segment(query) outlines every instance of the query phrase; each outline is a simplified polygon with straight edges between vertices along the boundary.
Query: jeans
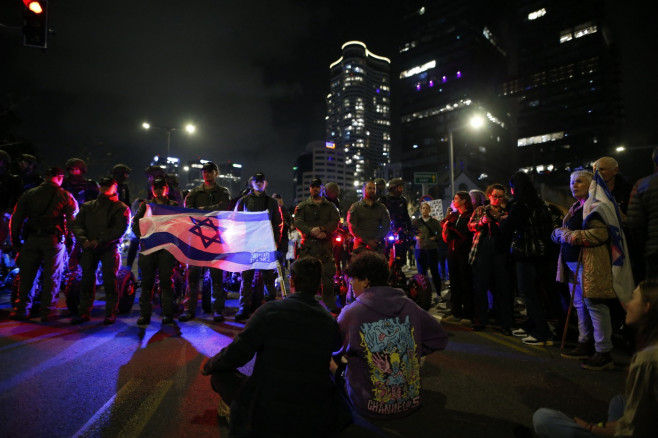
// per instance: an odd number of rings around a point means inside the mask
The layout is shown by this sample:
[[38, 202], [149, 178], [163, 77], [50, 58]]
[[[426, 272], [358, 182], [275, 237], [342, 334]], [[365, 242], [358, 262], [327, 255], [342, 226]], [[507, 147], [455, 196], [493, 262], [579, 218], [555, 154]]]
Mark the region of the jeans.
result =
[[[559, 411], [546, 408], [540, 408], [533, 414], [533, 426], [536, 434], [542, 438], [583, 438], [594, 437], [595, 435], [583, 427], [579, 425], [570, 417]], [[621, 395], [617, 395], [611, 399], [609, 404], [607, 422], [617, 421], [622, 417], [625, 407], [625, 401]]]
[[[578, 343], [595, 342], [595, 350], [600, 353], [608, 352], [613, 349], [612, 339], [612, 326], [610, 314], [610, 310], [604, 300], [591, 299], [583, 297], [582, 282], [582, 265], [578, 273], [578, 277], [577, 281], [570, 275], [571, 281], [576, 281], [576, 285], [574, 293], [574, 307], [577, 313], [579, 334]], [[566, 262], [573, 275], [577, 267], [577, 262]], [[573, 287], [573, 283], [569, 285]]]

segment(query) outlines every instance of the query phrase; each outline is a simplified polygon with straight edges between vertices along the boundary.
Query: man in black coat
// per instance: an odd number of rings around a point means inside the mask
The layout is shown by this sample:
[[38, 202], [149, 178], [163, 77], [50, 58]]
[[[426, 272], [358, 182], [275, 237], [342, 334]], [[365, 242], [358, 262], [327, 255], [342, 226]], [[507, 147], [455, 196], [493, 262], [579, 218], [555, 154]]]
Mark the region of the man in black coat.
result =
[[[291, 289], [294, 293], [285, 299], [266, 303], [252, 317], [242, 332], [226, 347], [204, 364], [202, 374], [211, 376], [212, 387], [222, 398], [220, 405], [226, 412], [226, 405], [230, 406], [230, 427], [232, 436], [305, 437], [320, 437], [331, 436], [350, 423], [351, 416], [331, 379], [328, 366], [333, 352], [341, 347], [341, 339], [338, 326], [332, 315], [314, 299], [320, 286], [322, 267], [320, 261], [312, 257], [300, 257], [291, 267]], [[252, 375], [248, 377], [236, 370], [251, 360], [255, 354], [256, 359]]]

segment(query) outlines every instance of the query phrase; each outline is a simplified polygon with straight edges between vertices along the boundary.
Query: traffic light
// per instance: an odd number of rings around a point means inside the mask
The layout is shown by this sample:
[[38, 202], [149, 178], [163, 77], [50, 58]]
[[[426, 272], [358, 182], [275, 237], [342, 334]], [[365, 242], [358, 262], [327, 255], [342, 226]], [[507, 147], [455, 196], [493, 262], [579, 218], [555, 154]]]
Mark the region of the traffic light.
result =
[[47, 48], [48, 25], [47, 27], [48, 4], [48, 0], [22, 0], [25, 6], [24, 11], [24, 24], [23, 28], [24, 40], [24, 46], [43, 48]]

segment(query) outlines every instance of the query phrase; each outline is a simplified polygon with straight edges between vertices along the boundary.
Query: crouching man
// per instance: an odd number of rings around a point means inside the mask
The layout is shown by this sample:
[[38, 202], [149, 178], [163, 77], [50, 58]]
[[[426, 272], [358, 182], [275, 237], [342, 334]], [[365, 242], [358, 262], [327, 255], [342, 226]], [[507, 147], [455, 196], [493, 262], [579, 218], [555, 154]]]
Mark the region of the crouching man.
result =
[[[204, 364], [202, 374], [211, 376], [212, 388], [222, 396], [221, 408], [224, 402], [230, 406], [230, 427], [232, 436], [261, 436], [320, 437], [331, 436], [349, 424], [351, 416], [331, 378], [329, 367], [332, 352], [341, 347], [341, 341], [338, 326], [333, 317], [315, 298], [321, 284], [322, 266], [318, 259], [311, 257], [300, 257], [291, 267], [290, 286], [293, 294], [283, 300], [267, 302], [251, 318], [244, 329], [233, 342]], [[250, 361], [258, 353], [251, 377], [241, 374], [236, 369]]]

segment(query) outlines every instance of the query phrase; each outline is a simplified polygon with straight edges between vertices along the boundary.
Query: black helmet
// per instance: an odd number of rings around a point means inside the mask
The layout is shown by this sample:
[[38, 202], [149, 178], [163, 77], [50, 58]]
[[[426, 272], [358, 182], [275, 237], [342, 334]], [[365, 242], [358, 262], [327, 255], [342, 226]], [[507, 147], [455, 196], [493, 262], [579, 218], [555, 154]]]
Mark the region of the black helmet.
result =
[[21, 154], [19, 157], [18, 161], [25, 161], [31, 164], [36, 164], [37, 160], [37, 159], [34, 155], [28, 154]]
[[401, 178], [392, 178], [388, 183], [388, 190], [390, 190], [398, 186], [404, 186], [404, 180]]
[[112, 170], [112, 174], [119, 174], [126, 173], [130, 174], [132, 170], [131, 168], [124, 164], [117, 164], [113, 166]]
[[84, 160], [83, 160], [79, 158], [70, 158], [70, 159], [66, 161], [65, 166], [66, 170], [69, 171], [74, 168], [76, 168], [80, 170], [82, 174], [86, 174], [87, 172], [87, 166]]
[[4, 150], [0, 150], [0, 161], [4, 161], [7, 165], [11, 163], [11, 158], [9, 154], [5, 151]]

